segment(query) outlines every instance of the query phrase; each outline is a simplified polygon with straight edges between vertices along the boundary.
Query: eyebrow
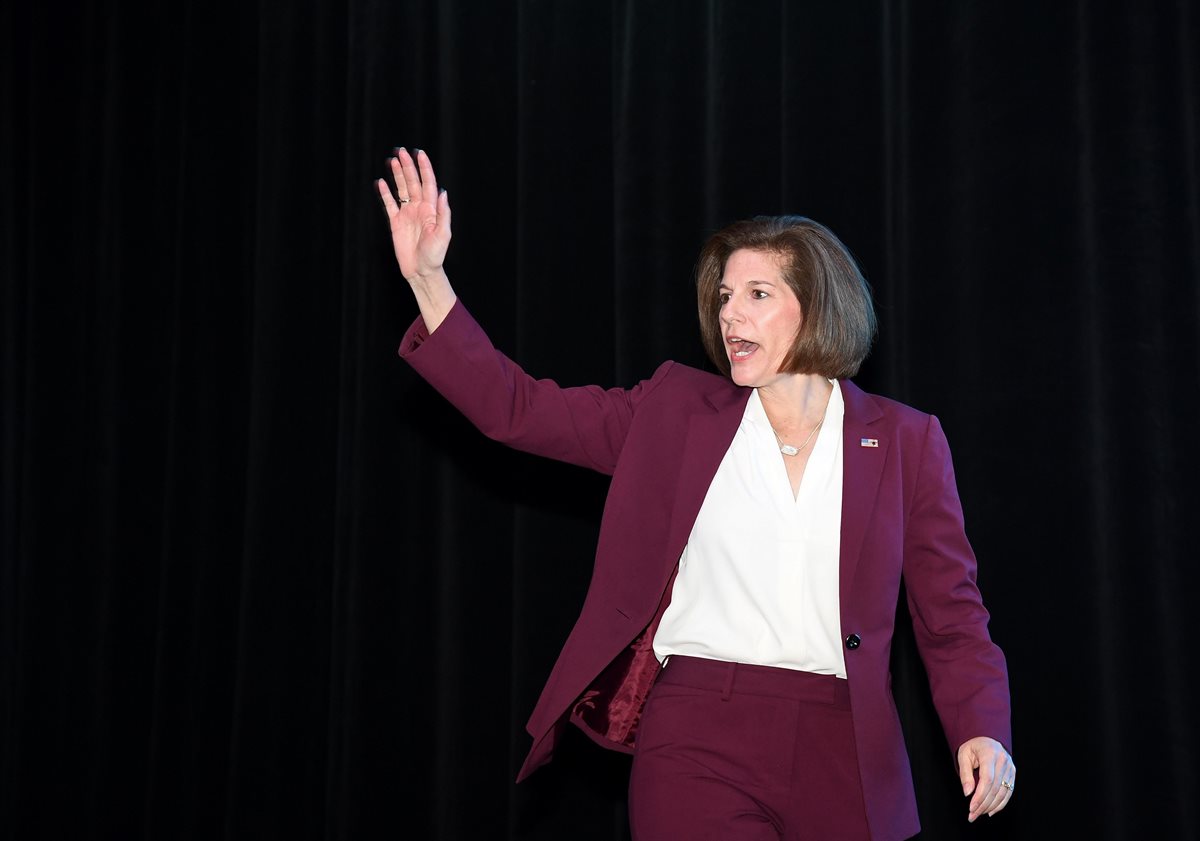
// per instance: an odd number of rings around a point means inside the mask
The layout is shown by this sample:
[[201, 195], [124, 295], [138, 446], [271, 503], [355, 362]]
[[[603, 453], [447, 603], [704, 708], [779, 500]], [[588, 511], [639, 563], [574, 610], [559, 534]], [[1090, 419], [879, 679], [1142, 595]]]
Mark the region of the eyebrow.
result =
[[[750, 286], [763, 285], [769, 286], [774, 288], [776, 286], [773, 282], [765, 280], [756, 280], [748, 280], [745, 284]], [[719, 284], [718, 289], [732, 289], [723, 280]]]

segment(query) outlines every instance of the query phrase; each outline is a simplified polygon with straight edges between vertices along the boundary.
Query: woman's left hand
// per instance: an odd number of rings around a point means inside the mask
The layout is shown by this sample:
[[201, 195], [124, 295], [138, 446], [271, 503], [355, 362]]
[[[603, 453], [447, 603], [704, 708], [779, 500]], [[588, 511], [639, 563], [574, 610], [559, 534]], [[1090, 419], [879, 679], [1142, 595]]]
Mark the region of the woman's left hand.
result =
[[451, 238], [450, 211], [448, 197], [444, 190], [439, 191], [431, 160], [423, 150], [417, 150], [415, 159], [405, 148], [396, 148], [396, 155], [388, 160], [396, 185], [395, 196], [385, 179], [377, 179], [376, 184], [388, 218], [396, 257], [401, 273], [415, 288], [443, 273], [443, 264]]
[[[968, 819], [971, 823], [984, 813], [990, 817], [1005, 807], [1014, 793], [1016, 769], [1011, 757], [1000, 742], [987, 737], [975, 737], [960, 745], [957, 754], [960, 776], [965, 797], [975, 793], [970, 802]], [[978, 769], [978, 783], [975, 773]]]

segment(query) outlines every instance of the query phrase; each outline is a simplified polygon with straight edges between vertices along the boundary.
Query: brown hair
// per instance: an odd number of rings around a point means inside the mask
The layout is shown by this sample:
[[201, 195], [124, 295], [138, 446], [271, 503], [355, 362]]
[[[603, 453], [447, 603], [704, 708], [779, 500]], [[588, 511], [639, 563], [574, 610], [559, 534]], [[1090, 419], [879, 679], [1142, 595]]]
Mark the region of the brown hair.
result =
[[780, 368], [783, 373], [815, 373], [831, 378], [854, 377], [868, 354], [877, 329], [870, 289], [850, 252], [830, 230], [809, 218], [798, 216], [761, 216], [732, 224], [711, 236], [702, 248], [697, 267], [698, 310], [702, 340], [709, 357], [724, 374], [731, 372], [718, 319], [721, 305], [718, 291], [727, 261], [734, 252], [743, 249], [772, 254], [779, 259], [782, 277], [800, 302], [802, 320], [790, 353]]

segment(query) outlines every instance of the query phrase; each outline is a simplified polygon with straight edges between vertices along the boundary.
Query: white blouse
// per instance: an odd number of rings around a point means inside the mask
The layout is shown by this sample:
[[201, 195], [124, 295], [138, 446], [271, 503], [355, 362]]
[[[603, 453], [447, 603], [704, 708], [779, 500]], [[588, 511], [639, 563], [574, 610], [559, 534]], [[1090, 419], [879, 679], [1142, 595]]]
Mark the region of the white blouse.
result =
[[750, 397], [741, 423], [712, 481], [683, 552], [671, 599], [654, 639], [654, 652], [660, 661], [673, 654], [778, 667], [846, 677], [839, 615], [839, 569], [843, 466], [843, 401], [839, 385], [835, 379], [823, 423], [816, 439], [797, 494], [794, 498], [784, 461], [756, 388]]

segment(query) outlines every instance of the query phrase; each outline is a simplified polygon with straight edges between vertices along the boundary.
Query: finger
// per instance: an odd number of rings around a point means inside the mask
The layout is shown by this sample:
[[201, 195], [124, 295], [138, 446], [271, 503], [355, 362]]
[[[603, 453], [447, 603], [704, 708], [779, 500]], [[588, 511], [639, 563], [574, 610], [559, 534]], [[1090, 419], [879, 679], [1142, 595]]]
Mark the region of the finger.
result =
[[428, 155], [424, 150], [417, 149], [417, 163], [420, 169], [421, 199], [435, 205], [438, 198], [437, 182], [431, 162]]
[[1001, 761], [997, 763], [995, 795], [984, 803], [984, 810], [989, 816], [1003, 808], [1012, 794], [1012, 788], [1015, 777], [1015, 767], [1007, 755], [1002, 755]]
[[997, 785], [994, 795], [986, 800], [981, 808], [981, 814], [992, 815], [1003, 805], [1008, 789], [1005, 787]]
[[394, 182], [396, 185], [396, 195], [400, 203], [407, 203], [410, 197], [405, 180], [403, 170], [400, 162], [397, 157], [390, 158], [390, 165]]
[[982, 799], [977, 812], [977, 817], [986, 814], [991, 814], [995, 809], [1002, 802], [1008, 788], [1002, 787], [997, 780], [990, 788], [986, 796]]
[[978, 783], [969, 808], [969, 820], [973, 820], [986, 811], [985, 804], [989, 803], [996, 794], [996, 789], [999, 788], [993, 761], [980, 761]]
[[995, 772], [993, 794], [984, 801], [981, 811], [990, 816], [1003, 809], [1012, 795], [1015, 776], [1015, 766], [1012, 762], [1011, 758], [1006, 752], [1001, 751], [995, 764]]
[[444, 190], [439, 193], [437, 208], [438, 228], [440, 233], [448, 238], [451, 233], [451, 212], [448, 197], [448, 192]]
[[377, 189], [380, 195], [386, 213], [390, 219], [395, 214], [399, 212], [398, 206], [392, 194], [391, 189], [384, 178], [378, 178], [376, 182]]
[[397, 158], [400, 164], [404, 178], [405, 189], [404, 196], [412, 200], [420, 200], [422, 194], [421, 183], [416, 166], [410, 153], [405, 148], [399, 148], [397, 152]]
[[989, 817], [994, 815], [1006, 807], [1014, 792], [1014, 787], [1002, 786], [1003, 794], [998, 803], [987, 813]]
[[974, 791], [975, 787], [974, 767], [975, 767], [973, 751], [963, 750], [959, 752], [958, 761], [960, 778], [963, 788], [963, 792], [964, 796], [970, 795]]

